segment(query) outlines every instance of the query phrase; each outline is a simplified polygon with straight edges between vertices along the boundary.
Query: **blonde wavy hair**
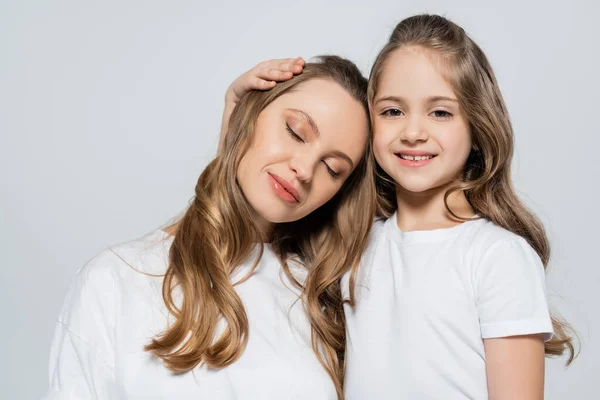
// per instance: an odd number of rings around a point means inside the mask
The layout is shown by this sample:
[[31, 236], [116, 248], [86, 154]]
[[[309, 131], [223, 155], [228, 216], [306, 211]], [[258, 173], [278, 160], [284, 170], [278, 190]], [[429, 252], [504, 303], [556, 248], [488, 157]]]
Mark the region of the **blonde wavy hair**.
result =
[[[186, 372], [201, 364], [216, 368], [222, 368], [234, 362], [241, 356], [247, 343], [249, 325], [244, 306], [231, 281], [235, 268], [248, 258], [256, 243], [267, 240], [253, 222], [253, 213], [236, 180], [238, 166], [253, 137], [255, 124], [261, 111], [281, 95], [291, 92], [304, 82], [313, 79], [327, 79], [336, 82], [361, 104], [368, 116], [367, 81], [353, 63], [336, 56], [321, 56], [317, 62], [306, 64], [303, 73], [267, 91], [253, 91], [244, 96], [233, 111], [225, 138], [223, 151], [207, 166], [198, 179], [193, 200], [182, 218], [178, 221], [162, 289], [164, 301], [175, 321], [161, 334], [153, 339], [146, 349], [162, 359], [166, 367], [175, 372]], [[367, 241], [376, 207], [374, 166], [369, 126], [364, 126], [369, 138], [365, 154], [338, 193], [326, 204], [299, 221], [275, 225], [270, 239], [271, 245], [288, 277], [301, 289], [303, 303], [311, 324], [313, 350], [335, 384], [339, 400], [343, 398], [343, 384], [345, 341], [345, 321], [340, 283], [342, 275], [353, 269], [354, 276]], [[301, 262], [308, 271], [304, 282], [298, 282], [292, 275], [287, 262], [293, 260]], [[221, 318], [225, 323], [224, 332], [217, 337], [217, 325]], [[177, 287], [183, 299], [175, 303], [173, 294]], [[252, 270], [256, 267], [262, 253], [262, 248]]]
[[[403, 20], [395, 27], [387, 43], [377, 57], [370, 74], [368, 93], [369, 104], [372, 105], [377, 92], [380, 78], [390, 54], [398, 49], [410, 46], [416, 46], [431, 52], [440, 62], [442, 73], [453, 89], [470, 124], [473, 146], [465, 166], [463, 180], [445, 193], [444, 202], [449, 213], [459, 220], [467, 220], [453, 213], [446, 201], [452, 192], [462, 191], [477, 214], [526, 239], [535, 250], [546, 268], [550, 257], [550, 246], [542, 223], [517, 197], [511, 181], [511, 164], [514, 148], [513, 131], [507, 110], [491, 65], [481, 48], [471, 39], [461, 27], [443, 17], [436, 15], [416, 15]], [[573, 332], [568, 323], [553, 315], [552, 320], [555, 337], [545, 344], [545, 353], [550, 356], [557, 356], [569, 351], [568, 366], [575, 357]], [[389, 218], [397, 208], [396, 197], [396, 182], [377, 165], [377, 179], [378, 215]]]

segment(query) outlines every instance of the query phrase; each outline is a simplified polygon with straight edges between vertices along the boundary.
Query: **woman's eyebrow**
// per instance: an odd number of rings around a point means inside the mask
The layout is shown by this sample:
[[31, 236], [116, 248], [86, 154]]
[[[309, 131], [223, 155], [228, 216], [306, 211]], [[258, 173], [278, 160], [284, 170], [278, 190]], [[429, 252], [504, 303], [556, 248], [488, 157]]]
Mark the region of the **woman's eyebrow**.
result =
[[309, 114], [301, 110], [290, 108], [286, 110], [299, 114], [300, 114], [303, 119], [308, 122], [312, 129], [312, 130], [316, 137], [319, 137], [320, 133], [320, 132], [316, 123]]
[[350, 165], [351, 169], [355, 168], [354, 167], [354, 164], [351, 158], [345, 153], [341, 151], [337, 150], [330, 152], [331, 155], [335, 157], [338, 157], [345, 161]]

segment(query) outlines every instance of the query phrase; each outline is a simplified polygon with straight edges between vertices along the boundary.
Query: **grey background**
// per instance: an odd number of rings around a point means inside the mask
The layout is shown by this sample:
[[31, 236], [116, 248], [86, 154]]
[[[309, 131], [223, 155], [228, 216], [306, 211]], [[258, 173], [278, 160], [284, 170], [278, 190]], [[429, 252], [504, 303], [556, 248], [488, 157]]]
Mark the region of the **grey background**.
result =
[[598, 313], [600, 272], [597, 254], [599, 217], [597, 212], [600, 135], [598, 114], [600, 83], [598, 7], [593, 1], [550, 2], [385, 0], [359, 1], [248, 2], [152, 1], [0, 1], [0, 304], [2, 315], [0, 388], [3, 399], [39, 399], [47, 384], [47, 360], [55, 321], [69, 283], [76, 270], [104, 247], [136, 237], [159, 226], [182, 210], [192, 195], [197, 176], [215, 152], [224, 92], [231, 80], [262, 59], [335, 53], [354, 59], [365, 74], [395, 24], [404, 17], [425, 11], [445, 14], [463, 26], [486, 51], [497, 73], [516, 131], [515, 183], [523, 197], [546, 223], [554, 248], [548, 283], [554, 307], [576, 326], [584, 347], [578, 360], [566, 371], [561, 360], [547, 361], [547, 399], [596, 399], [600, 320]]

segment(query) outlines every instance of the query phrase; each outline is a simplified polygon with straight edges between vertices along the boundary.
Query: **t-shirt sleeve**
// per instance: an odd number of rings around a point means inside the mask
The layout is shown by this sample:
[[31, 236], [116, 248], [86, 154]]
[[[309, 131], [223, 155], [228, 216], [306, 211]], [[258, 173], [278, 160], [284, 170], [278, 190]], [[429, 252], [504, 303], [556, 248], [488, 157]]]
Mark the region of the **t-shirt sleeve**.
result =
[[114, 333], [115, 310], [118, 300], [115, 290], [115, 284], [110, 268], [106, 268], [107, 261], [114, 264], [114, 260], [107, 259], [107, 255], [100, 255], [79, 271], [67, 295], [57, 323], [50, 353], [49, 378], [50, 386], [44, 400], [77, 400], [118, 398], [114, 369]]
[[546, 334], [544, 339], [549, 340], [552, 336], [553, 331], [546, 298], [545, 273], [543, 265], [538, 255], [528, 243], [522, 238], [514, 238], [505, 240], [494, 244], [483, 254], [477, 266], [477, 272], [475, 278], [475, 287], [480, 325], [483, 338], [494, 338], [541, 333]]
[[50, 370], [50, 388], [43, 400], [80, 400], [117, 398], [114, 374], [112, 369], [96, 350], [72, 332], [62, 323], [58, 321], [55, 333], [55, 337], [51, 351]]

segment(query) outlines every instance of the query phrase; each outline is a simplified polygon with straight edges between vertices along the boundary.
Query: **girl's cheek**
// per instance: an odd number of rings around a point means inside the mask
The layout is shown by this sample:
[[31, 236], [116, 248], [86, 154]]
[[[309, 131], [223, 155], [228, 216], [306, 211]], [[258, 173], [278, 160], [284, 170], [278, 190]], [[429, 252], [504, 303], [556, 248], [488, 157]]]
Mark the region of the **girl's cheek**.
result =
[[374, 155], [376, 159], [379, 163], [382, 163], [381, 158], [383, 155], [386, 147], [384, 143], [384, 141], [381, 135], [378, 135], [374, 134], [373, 145], [373, 149]]
[[374, 148], [380, 148], [385, 145], [386, 142], [390, 142], [390, 135], [384, 130], [379, 129], [381, 130], [374, 130], [373, 135]]

